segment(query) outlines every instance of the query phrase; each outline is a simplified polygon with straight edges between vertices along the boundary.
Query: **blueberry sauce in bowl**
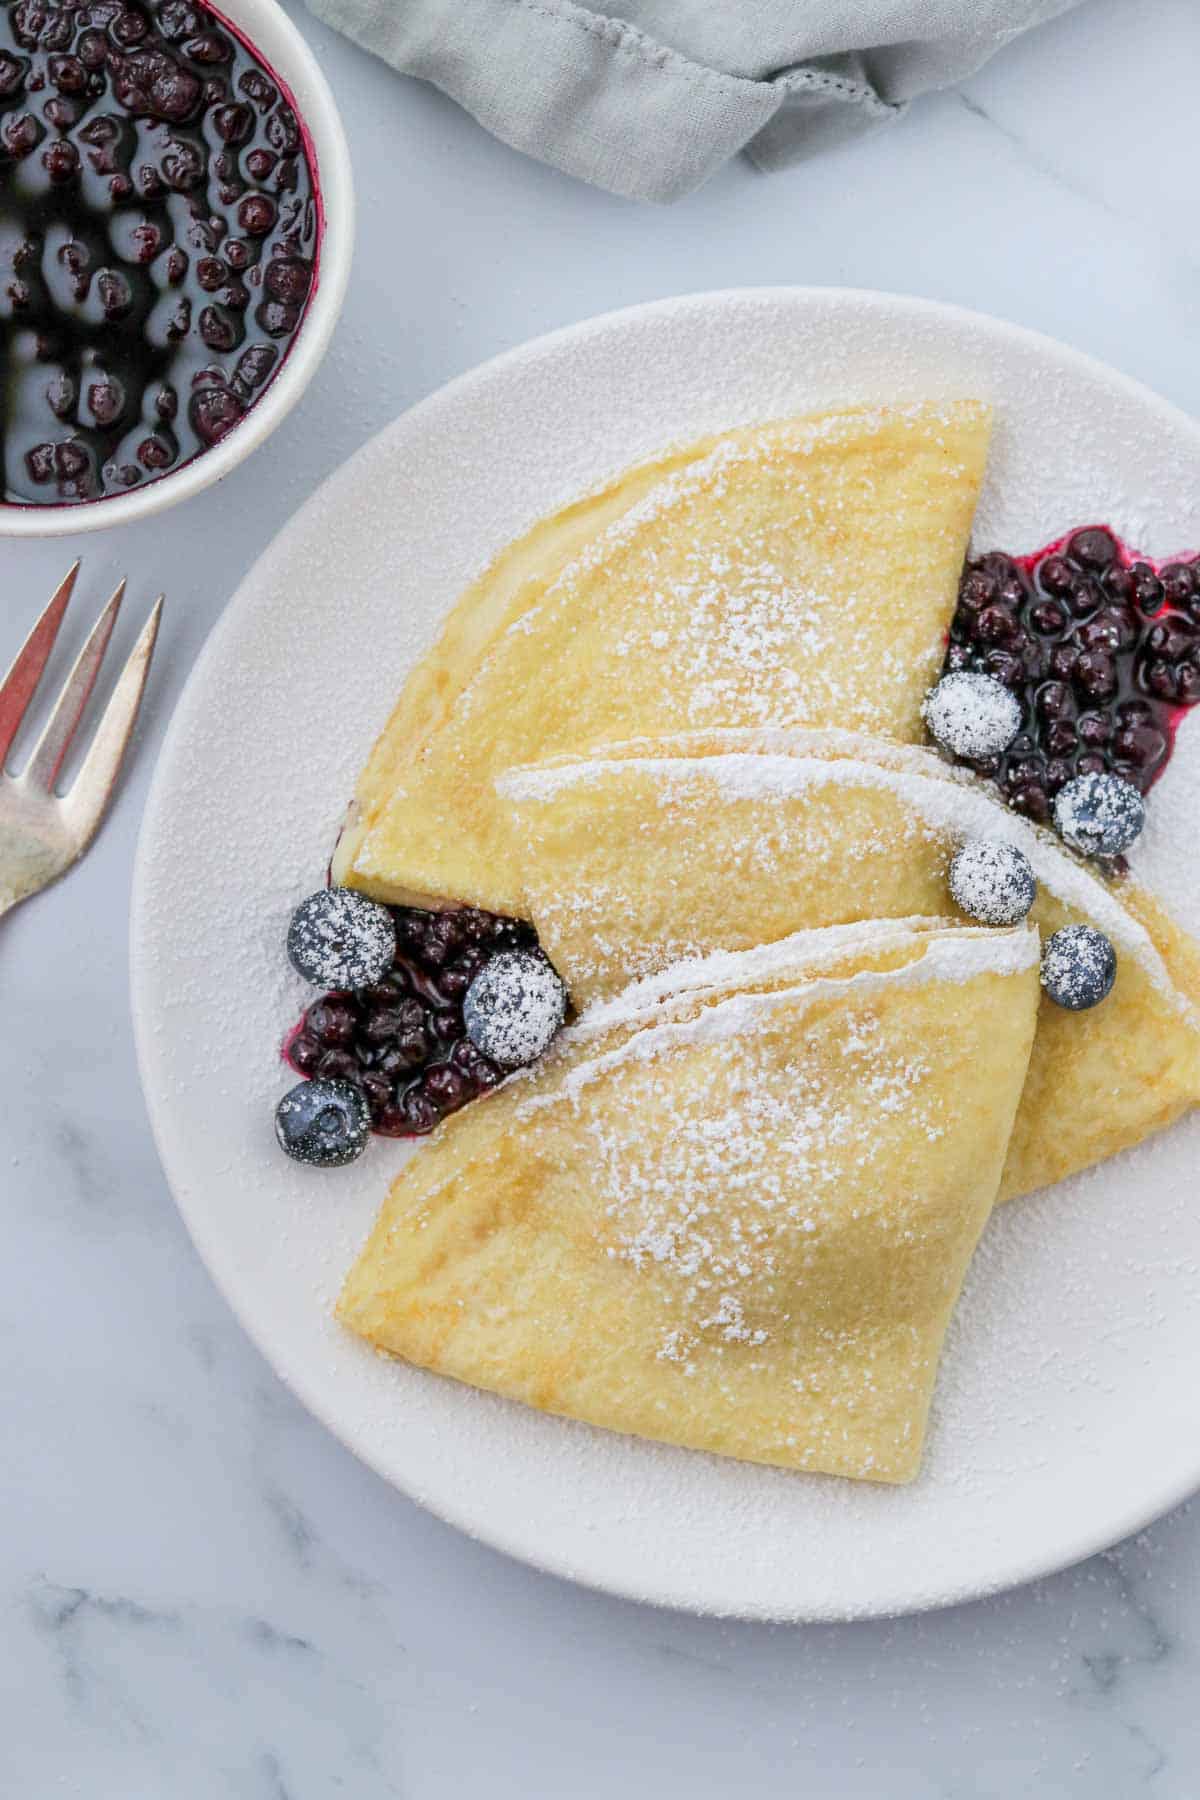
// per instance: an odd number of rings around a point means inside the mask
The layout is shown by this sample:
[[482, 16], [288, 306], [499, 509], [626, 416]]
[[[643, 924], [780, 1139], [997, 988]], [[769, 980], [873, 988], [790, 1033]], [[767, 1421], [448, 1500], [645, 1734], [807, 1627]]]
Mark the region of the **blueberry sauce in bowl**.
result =
[[301, 1075], [351, 1082], [360, 1088], [368, 1102], [372, 1130], [387, 1137], [426, 1135], [442, 1118], [498, 1084], [507, 1073], [481, 1053], [469, 1038], [463, 1016], [463, 1000], [474, 977], [499, 953], [534, 948], [537, 935], [524, 923], [471, 909], [436, 912], [399, 906], [390, 909], [396, 926], [397, 951], [392, 968], [380, 982], [357, 992], [329, 992], [310, 1005], [283, 1043], [283, 1058]]
[[[229, 20], [192, 0], [16, 0], [0, 9], [0, 330], [2, 334], [3, 532], [17, 509], [68, 508], [138, 492], [217, 450], [271, 388], [305, 323], [317, 288], [325, 225], [313, 144], [287, 85]], [[255, 5], [233, 9], [257, 18]]]
[[1144, 795], [1167, 767], [1180, 719], [1200, 698], [1200, 556], [1190, 555], [1159, 563], [1137, 554], [1105, 526], [1077, 530], [1033, 553], [1019, 557], [995, 551], [967, 561], [949, 637], [945, 670], [975, 670], [993, 675], [1013, 693], [1021, 709], [1020, 730], [1003, 753], [972, 764], [995, 781], [1009, 804], [1039, 822], [1050, 820], [1055, 795], [1076, 777], [1102, 773], [1120, 776]]

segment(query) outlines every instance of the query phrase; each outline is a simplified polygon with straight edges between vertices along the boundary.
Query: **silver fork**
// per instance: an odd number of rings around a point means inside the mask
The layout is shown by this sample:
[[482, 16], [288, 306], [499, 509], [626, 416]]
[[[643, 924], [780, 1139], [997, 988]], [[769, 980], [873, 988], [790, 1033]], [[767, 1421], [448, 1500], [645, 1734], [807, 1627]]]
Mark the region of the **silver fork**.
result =
[[101, 612], [55, 702], [49, 718], [20, 775], [5, 774], [5, 764], [19, 728], [38, 687], [62, 624], [80, 566], [77, 561], [59, 586], [0, 685], [0, 915], [62, 875], [86, 851], [104, 816], [135, 721], [156, 640], [163, 598], [160, 594], [122, 671], [74, 781], [63, 795], [56, 794], [56, 783], [104, 659], [125, 590], [124, 579]]

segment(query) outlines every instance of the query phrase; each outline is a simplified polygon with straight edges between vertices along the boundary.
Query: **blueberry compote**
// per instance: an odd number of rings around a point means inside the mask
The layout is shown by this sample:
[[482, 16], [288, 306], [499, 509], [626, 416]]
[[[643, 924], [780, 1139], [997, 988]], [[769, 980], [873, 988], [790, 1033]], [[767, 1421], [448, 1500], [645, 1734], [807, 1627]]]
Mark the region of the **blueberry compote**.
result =
[[461, 1002], [474, 976], [499, 952], [535, 946], [537, 936], [526, 924], [471, 909], [431, 912], [413, 908], [394, 908], [398, 955], [384, 982], [354, 993], [328, 993], [310, 1006], [283, 1046], [285, 1059], [300, 1073], [348, 1080], [362, 1088], [370, 1108], [373, 1130], [387, 1136], [426, 1134], [444, 1117], [502, 1080], [503, 1072], [476, 1049], [466, 1035]]
[[318, 207], [300, 125], [278, 82], [215, 13], [188, 0], [17, 0], [0, 6], [0, 324], [2, 343], [4, 497], [8, 502], [58, 504], [124, 492], [168, 472], [219, 442], [240, 420], [276, 371], [299, 324], [311, 287], [319, 233]]
[[1200, 700], [1200, 558], [1193, 556], [1159, 564], [1136, 556], [1106, 527], [1083, 528], [1035, 553], [1017, 557], [995, 551], [966, 563], [946, 659], [946, 669], [972, 668], [990, 672], [1014, 692], [1022, 707], [1022, 729], [1004, 754], [974, 765], [995, 779], [1011, 806], [1040, 822], [1049, 819], [1054, 796], [1073, 776], [1108, 770], [1146, 792], [1165, 767], [1182, 712]]

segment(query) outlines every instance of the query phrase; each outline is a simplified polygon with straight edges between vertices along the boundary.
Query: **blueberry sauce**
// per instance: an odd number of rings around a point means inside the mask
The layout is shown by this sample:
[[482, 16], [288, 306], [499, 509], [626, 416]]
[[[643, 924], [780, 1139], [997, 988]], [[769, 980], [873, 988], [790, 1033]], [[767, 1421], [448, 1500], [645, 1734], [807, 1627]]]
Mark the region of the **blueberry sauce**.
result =
[[373, 1131], [393, 1137], [424, 1135], [447, 1115], [499, 1083], [505, 1073], [470, 1042], [463, 1019], [463, 999], [474, 976], [500, 952], [535, 947], [537, 935], [525, 924], [472, 909], [436, 912], [400, 907], [390, 909], [396, 925], [397, 953], [391, 970], [382, 982], [354, 993], [331, 992], [310, 1006], [284, 1042], [283, 1057], [299, 1074], [351, 1081], [367, 1098]]
[[995, 551], [967, 561], [949, 637], [945, 670], [970, 669], [991, 673], [1013, 692], [1021, 707], [1021, 728], [1005, 752], [971, 765], [995, 780], [1010, 805], [1041, 823], [1050, 819], [1054, 797], [1073, 777], [1101, 772], [1119, 775], [1145, 794], [1166, 768], [1182, 715], [1200, 700], [1200, 556], [1191, 555], [1160, 563], [1136, 554], [1105, 526], [1077, 530], [1033, 553], [1017, 557]]
[[177, 468], [217, 443], [236, 426], [275, 374], [300, 324], [314, 278], [322, 222], [303, 132], [285, 88], [220, 16], [192, 0], [11, 0], [0, 9], [0, 322], [4, 500], [21, 504], [69, 504], [127, 491]]

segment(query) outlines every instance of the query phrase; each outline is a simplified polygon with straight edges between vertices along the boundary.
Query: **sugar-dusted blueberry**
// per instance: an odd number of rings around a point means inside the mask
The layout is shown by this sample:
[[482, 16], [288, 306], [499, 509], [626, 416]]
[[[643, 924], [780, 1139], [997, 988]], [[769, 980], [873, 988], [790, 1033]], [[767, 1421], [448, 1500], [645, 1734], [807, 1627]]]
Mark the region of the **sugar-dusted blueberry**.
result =
[[998, 754], [1009, 746], [1021, 727], [1021, 708], [1010, 691], [996, 678], [976, 671], [959, 671], [943, 676], [923, 702], [922, 715], [933, 738], [943, 749], [970, 762]]
[[1070, 1010], [1087, 1010], [1103, 1001], [1111, 991], [1116, 977], [1117, 959], [1112, 943], [1101, 931], [1084, 924], [1071, 924], [1054, 933], [1043, 946], [1041, 961], [1041, 985], [1048, 997], [1056, 1004]]
[[356, 990], [378, 982], [391, 966], [396, 950], [395, 928], [389, 909], [350, 889], [333, 887], [317, 891], [300, 904], [293, 915], [287, 937], [287, 955], [299, 973], [317, 986], [339, 990]]
[[984, 924], [998, 927], [1015, 925], [1027, 916], [1036, 898], [1037, 884], [1029, 860], [1015, 845], [999, 840], [981, 839], [967, 842], [955, 853], [949, 868], [949, 885], [952, 896], [962, 912]]
[[486, 1058], [507, 1069], [531, 1063], [545, 1051], [564, 1021], [566, 1005], [566, 988], [548, 960], [538, 950], [503, 951], [492, 958], [472, 982], [463, 1001], [463, 1018], [469, 1039]]
[[1078, 776], [1063, 787], [1056, 797], [1054, 805], [1054, 820], [1059, 833], [1070, 846], [1085, 855], [1111, 857], [1120, 855], [1132, 845], [1142, 830], [1145, 818], [1145, 806], [1138, 789], [1129, 781], [1117, 775], [1105, 772]]
[[281, 1146], [293, 1159], [317, 1167], [345, 1166], [361, 1155], [368, 1142], [371, 1123], [369, 1104], [361, 1089], [351, 1081], [319, 1078], [298, 1083], [278, 1103], [275, 1118], [276, 1135]]

